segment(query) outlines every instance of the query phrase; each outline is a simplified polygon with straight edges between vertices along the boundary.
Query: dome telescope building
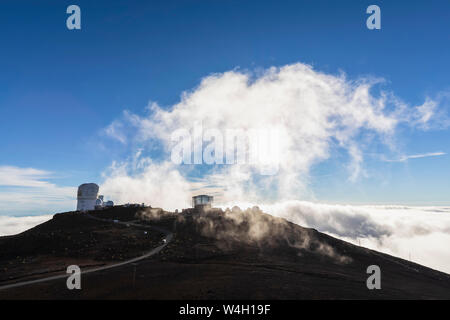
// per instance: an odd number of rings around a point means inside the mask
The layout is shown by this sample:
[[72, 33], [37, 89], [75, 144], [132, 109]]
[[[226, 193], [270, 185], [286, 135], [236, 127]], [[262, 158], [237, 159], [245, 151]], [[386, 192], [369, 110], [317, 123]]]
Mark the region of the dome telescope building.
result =
[[85, 211], [94, 210], [96, 205], [97, 197], [99, 191], [99, 187], [97, 184], [93, 183], [86, 183], [88, 184], [83, 184], [78, 187], [77, 202], [77, 211]]

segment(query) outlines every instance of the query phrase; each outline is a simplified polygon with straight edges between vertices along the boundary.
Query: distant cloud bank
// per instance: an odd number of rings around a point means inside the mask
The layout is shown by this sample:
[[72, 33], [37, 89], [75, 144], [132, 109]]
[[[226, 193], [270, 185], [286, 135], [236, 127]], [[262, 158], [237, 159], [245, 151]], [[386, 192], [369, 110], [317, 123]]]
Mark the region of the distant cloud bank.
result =
[[325, 204], [302, 201], [287, 201], [261, 207], [266, 211], [303, 226], [311, 227], [344, 240], [399, 257], [413, 261], [435, 269], [450, 273], [450, 252], [445, 244], [450, 243], [450, 207], [422, 207], [400, 206], [358, 206]]
[[44, 215], [40, 216], [32, 216], [18, 217], [4, 216], [0, 216], [0, 236], [14, 235], [22, 232], [51, 219], [53, 215]]

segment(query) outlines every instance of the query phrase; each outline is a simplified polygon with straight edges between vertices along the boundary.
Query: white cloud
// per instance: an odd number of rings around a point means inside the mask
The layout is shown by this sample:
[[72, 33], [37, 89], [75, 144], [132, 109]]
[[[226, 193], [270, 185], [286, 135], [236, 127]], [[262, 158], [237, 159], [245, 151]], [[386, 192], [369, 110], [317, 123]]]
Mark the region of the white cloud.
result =
[[406, 155], [402, 156], [397, 159], [383, 159], [384, 161], [389, 162], [404, 162], [410, 159], [415, 159], [431, 157], [443, 156], [447, 154], [443, 152], [434, 152], [432, 153], [427, 153], [410, 155]]
[[422, 105], [417, 107], [416, 118], [416, 122], [420, 124], [425, 125], [428, 123], [435, 113], [435, 111], [437, 107], [437, 102], [430, 99], [427, 99]]
[[123, 131], [123, 124], [119, 121], [113, 121], [112, 123], [103, 130], [103, 133], [108, 136], [117, 140], [123, 144], [127, 143], [127, 139]]
[[53, 215], [44, 215], [40, 216], [30, 216], [18, 217], [4, 216], [0, 216], [0, 236], [4, 236], [17, 234], [22, 232], [35, 226], [51, 219]]
[[42, 179], [47, 177], [51, 174], [49, 172], [32, 168], [21, 168], [10, 166], [0, 166], [0, 186], [10, 186], [33, 187], [44, 187], [49, 185], [49, 183], [45, 181], [42, 181]]
[[450, 92], [446, 91], [438, 93], [434, 99], [428, 97], [422, 105], [418, 106], [410, 113], [409, 120], [416, 126], [423, 130], [436, 129], [444, 129], [450, 127], [450, 120], [449, 116], [450, 108]]
[[[437, 106], [430, 98], [420, 107], [410, 107], [390, 93], [382, 92], [375, 96], [373, 86], [381, 80], [367, 79], [349, 80], [343, 75], [332, 75], [319, 72], [306, 64], [297, 63], [279, 68], [271, 67], [258, 76], [246, 72], [234, 71], [211, 75], [203, 79], [198, 87], [182, 94], [180, 102], [164, 109], [153, 103], [149, 107], [149, 114], [144, 116], [126, 112], [121, 120], [117, 120], [109, 127], [112, 137], [120, 141], [128, 141], [130, 146], [143, 148], [147, 151], [158, 146], [163, 152], [161, 158], [151, 160], [153, 166], [170, 160], [171, 133], [182, 128], [192, 131], [195, 124], [201, 124], [204, 130], [211, 128], [224, 132], [228, 129], [280, 128], [282, 143], [277, 156], [281, 159], [278, 174], [262, 177], [253, 165], [207, 167], [201, 174], [204, 184], [223, 188], [223, 199], [239, 197], [242, 201], [250, 196], [267, 198], [269, 189], [274, 198], [297, 199], [308, 193], [309, 172], [312, 166], [329, 158], [335, 150], [347, 152], [349, 180], [355, 181], [367, 175], [364, 165], [364, 155], [368, 149], [383, 146], [388, 150], [394, 149], [395, 130], [402, 123], [408, 125], [427, 124]], [[187, 166], [172, 167], [185, 178], [193, 168]], [[103, 187], [112, 188], [113, 180], [109, 179]], [[128, 172], [130, 185], [133, 181], [133, 172]], [[115, 187], [123, 189], [116, 182]], [[128, 196], [135, 198], [134, 192]]]
[[169, 210], [180, 209], [190, 206], [190, 200], [189, 193], [192, 186], [179, 172], [174, 164], [170, 162], [158, 163], [153, 163], [149, 158], [142, 158], [138, 152], [134, 157], [132, 161], [126, 161], [122, 163], [113, 163], [109, 169], [104, 174], [105, 179], [100, 188], [102, 193], [113, 200], [117, 203], [139, 203], [143, 202], [151, 205], [155, 207], [159, 206]]
[[0, 166], [0, 204], [0, 214], [8, 215], [23, 214], [40, 214], [75, 209], [76, 188], [72, 187], [61, 187], [47, 181], [52, 175], [50, 172], [32, 168], [22, 168], [10, 166]]

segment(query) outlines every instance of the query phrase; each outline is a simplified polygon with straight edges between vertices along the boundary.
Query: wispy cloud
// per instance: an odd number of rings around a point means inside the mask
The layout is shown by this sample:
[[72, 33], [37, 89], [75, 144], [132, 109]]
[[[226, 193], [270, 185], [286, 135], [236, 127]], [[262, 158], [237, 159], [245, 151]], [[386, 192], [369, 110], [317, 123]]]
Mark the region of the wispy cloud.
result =
[[108, 136], [124, 144], [128, 141], [123, 131], [123, 124], [118, 121], [114, 121], [101, 132]]
[[383, 159], [383, 161], [390, 162], [404, 162], [410, 159], [415, 159], [431, 157], [435, 157], [447, 155], [447, 153], [441, 152], [434, 152], [432, 153], [428, 153], [409, 155], [404, 155], [400, 157], [397, 159]]
[[23, 168], [12, 166], [0, 166], [0, 214], [12, 215], [21, 214], [39, 214], [55, 212], [67, 210], [74, 208], [76, 193], [76, 188], [59, 186], [49, 181], [53, 175], [51, 172], [33, 168]]
[[0, 186], [9, 186], [32, 187], [43, 187], [51, 185], [47, 181], [43, 181], [43, 179], [50, 177], [51, 173], [47, 171], [30, 168], [22, 168], [11, 166], [0, 166]]

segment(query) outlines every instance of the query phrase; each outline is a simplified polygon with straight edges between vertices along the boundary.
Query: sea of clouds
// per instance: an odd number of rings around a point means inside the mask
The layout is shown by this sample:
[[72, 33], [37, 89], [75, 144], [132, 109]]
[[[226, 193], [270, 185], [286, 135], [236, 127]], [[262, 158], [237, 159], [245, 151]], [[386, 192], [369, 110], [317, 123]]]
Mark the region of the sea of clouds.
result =
[[346, 241], [419, 263], [435, 269], [450, 273], [450, 251], [446, 248], [446, 244], [450, 243], [450, 207], [421, 207], [399, 206], [360, 206], [324, 204], [300, 201], [287, 201], [271, 205], [261, 206], [264, 210], [303, 226], [311, 227]]
[[5, 236], [14, 235], [22, 232], [34, 227], [35, 226], [51, 219], [53, 215], [41, 215], [39, 216], [25, 216], [21, 217], [7, 216], [0, 216], [0, 236]]

